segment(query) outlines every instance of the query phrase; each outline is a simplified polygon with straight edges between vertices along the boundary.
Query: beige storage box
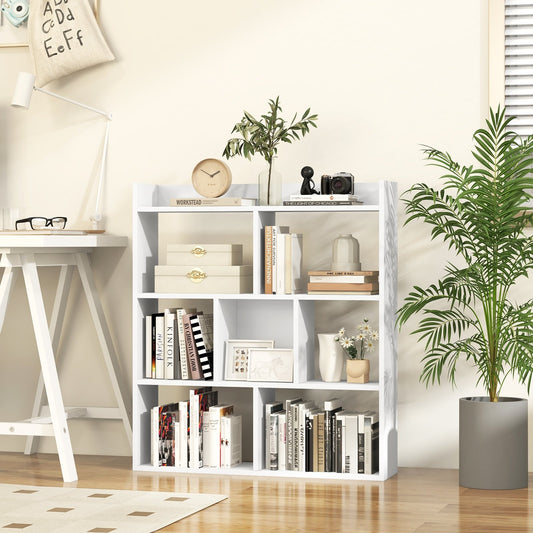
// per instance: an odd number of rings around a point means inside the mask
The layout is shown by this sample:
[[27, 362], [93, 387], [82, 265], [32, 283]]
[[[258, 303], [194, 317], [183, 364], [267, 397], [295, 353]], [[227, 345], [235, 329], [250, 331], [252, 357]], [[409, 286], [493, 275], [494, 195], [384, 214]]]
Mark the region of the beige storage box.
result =
[[247, 265], [229, 266], [216, 265], [212, 266], [201, 266], [187, 265], [183, 266], [167, 265], [155, 265], [155, 292], [164, 293], [252, 293], [252, 266]]
[[201, 267], [215, 265], [242, 265], [242, 244], [167, 244], [167, 265], [197, 265]]

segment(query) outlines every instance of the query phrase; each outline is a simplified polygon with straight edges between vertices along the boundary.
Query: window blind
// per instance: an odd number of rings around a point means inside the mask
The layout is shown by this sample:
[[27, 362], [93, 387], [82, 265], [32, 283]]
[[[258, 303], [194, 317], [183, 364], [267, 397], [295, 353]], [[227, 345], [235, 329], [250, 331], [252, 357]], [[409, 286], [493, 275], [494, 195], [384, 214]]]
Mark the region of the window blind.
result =
[[516, 117], [511, 126], [512, 130], [524, 136], [533, 134], [533, 0], [505, 0], [505, 103], [507, 115]]

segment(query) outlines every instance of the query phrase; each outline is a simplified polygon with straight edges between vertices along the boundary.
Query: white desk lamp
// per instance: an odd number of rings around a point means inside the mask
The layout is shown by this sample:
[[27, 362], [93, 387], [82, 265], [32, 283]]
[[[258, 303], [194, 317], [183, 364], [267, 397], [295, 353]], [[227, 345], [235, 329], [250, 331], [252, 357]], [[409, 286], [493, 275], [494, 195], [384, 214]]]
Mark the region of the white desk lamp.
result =
[[104, 228], [101, 228], [103, 217], [101, 203], [102, 188], [104, 179], [110, 126], [112, 115], [106, 112], [81, 103], [35, 86], [35, 77], [32, 73], [24, 72], [20, 72], [18, 76], [12, 100], [11, 105], [15, 107], [29, 108], [33, 90], [35, 90], [62, 100], [99, 114], [106, 118], [106, 126], [104, 142], [101, 161], [96, 203], [94, 214], [90, 218], [93, 231], [100, 231]]

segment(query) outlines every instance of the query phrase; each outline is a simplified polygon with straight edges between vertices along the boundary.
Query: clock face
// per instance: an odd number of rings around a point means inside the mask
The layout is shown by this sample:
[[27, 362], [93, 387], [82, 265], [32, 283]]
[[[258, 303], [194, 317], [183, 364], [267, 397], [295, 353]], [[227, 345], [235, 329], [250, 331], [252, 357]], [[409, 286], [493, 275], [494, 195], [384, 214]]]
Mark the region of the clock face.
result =
[[195, 167], [192, 174], [192, 183], [196, 191], [204, 197], [213, 198], [221, 196], [227, 192], [231, 184], [231, 172], [227, 164], [220, 160], [212, 158], [201, 160]]

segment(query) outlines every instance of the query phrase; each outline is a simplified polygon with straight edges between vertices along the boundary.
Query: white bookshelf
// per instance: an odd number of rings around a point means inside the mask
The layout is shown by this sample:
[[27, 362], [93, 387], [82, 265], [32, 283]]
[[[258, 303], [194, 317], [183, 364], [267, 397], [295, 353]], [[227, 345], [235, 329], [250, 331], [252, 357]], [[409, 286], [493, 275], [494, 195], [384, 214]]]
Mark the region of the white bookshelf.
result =
[[[133, 469], [137, 471], [246, 475], [335, 479], [384, 480], [397, 473], [397, 335], [395, 327], [395, 314], [397, 307], [397, 188], [395, 182], [382, 181], [374, 183], [356, 183], [356, 192], [365, 203], [354, 206], [285, 206], [169, 207], [171, 198], [196, 196], [191, 187], [135, 184], [133, 196]], [[314, 213], [326, 213], [330, 216], [366, 217], [371, 213], [377, 215], [377, 259], [380, 276], [380, 295], [264, 295], [263, 248], [263, 227], [278, 223], [278, 218], [286, 214], [296, 214], [303, 220]], [[379, 472], [372, 475], [264, 470], [263, 416], [265, 403], [298, 396], [319, 401], [336, 394], [348, 402], [370, 396], [379, 414]], [[163, 294], [154, 292], [154, 265], [164, 263], [164, 254], [159, 255], [160, 217], [186, 216], [190, 214], [220, 214], [231, 228], [232, 215], [245, 214], [249, 223], [250, 240], [248, 254], [253, 264], [253, 294]], [[155, 467], [150, 464], [150, 409], [158, 404], [159, 387], [173, 388], [185, 398], [189, 389], [209, 385], [219, 390], [220, 401], [231, 401], [243, 416], [244, 464], [230, 469]], [[176, 302], [180, 305], [207, 306], [214, 314], [214, 381], [144, 379], [144, 317]], [[336, 303], [340, 305], [372, 305], [378, 308], [380, 340], [374, 361], [378, 368], [372, 373], [373, 380], [365, 384], [321, 382], [315, 371], [315, 333], [321, 329], [315, 323], [315, 306]], [[294, 379], [292, 383], [268, 383], [224, 380], [224, 340], [236, 338], [276, 339], [276, 347], [294, 348]], [[227, 196], [256, 197], [256, 185], [233, 185]]]

